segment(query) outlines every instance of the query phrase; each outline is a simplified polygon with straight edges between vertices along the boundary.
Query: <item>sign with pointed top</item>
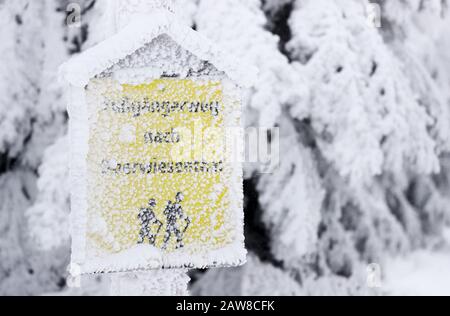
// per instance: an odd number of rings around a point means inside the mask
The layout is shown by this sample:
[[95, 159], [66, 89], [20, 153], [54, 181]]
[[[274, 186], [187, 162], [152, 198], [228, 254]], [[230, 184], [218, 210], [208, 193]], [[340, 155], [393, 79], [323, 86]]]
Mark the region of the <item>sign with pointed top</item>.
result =
[[173, 13], [157, 10], [145, 18], [135, 17], [128, 26], [113, 37], [99, 44], [62, 66], [61, 75], [70, 85], [70, 115], [72, 206], [73, 263], [79, 265], [84, 273], [110, 272], [164, 268], [198, 268], [240, 265], [245, 262], [246, 253], [243, 234], [243, 191], [242, 168], [239, 158], [242, 150], [240, 139], [241, 109], [241, 88], [253, 80], [253, 72], [227, 59], [224, 53], [194, 30], [179, 24]]

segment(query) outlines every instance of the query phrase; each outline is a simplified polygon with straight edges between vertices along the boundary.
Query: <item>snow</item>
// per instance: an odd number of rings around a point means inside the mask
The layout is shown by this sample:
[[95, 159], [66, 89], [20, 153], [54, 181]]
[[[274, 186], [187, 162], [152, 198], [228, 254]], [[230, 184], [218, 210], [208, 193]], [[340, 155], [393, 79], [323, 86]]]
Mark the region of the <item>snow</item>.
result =
[[223, 269], [217, 269], [211, 270], [201, 277], [201, 281], [192, 288], [192, 295], [221, 296], [284, 296], [301, 295], [304, 293], [298, 283], [287, 273], [270, 265], [262, 262], [254, 256], [250, 256], [248, 265], [239, 268]]
[[164, 73], [164, 67], [140, 67], [142, 68], [126, 69], [121, 69], [114, 72], [113, 77], [115, 80], [121, 84], [136, 84], [149, 81], [153, 78], [161, 77]]
[[[73, 87], [70, 95], [69, 114], [71, 119], [69, 128], [71, 148], [70, 152], [71, 168], [70, 180], [71, 186], [71, 192], [72, 256], [72, 263], [79, 265], [83, 274], [92, 273], [144, 270], [162, 268], [166, 269], [181, 268], [198, 268], [232, 266], [237, 266], [245, 263], [246, 253], [244, 246], [242, 200], [242, 168], [239, 162], [231, 163], [226, 175], [222, 178], [229, 191], [229, 199], [230, 203], [227, 209], [224, 229], [229, 229], [230, 234], [224, 246], [218, 247], [202, 243], [201, 240], [178, 250], [161, 255], [142, 247], [134, 247], [130, 250], [115, 249], [114, 253], [104, 253], [104, 249], [97, 249], [93, 244], [88, 242], [88, 235], [99, 231], [113, 248], [117, 248], [113, 237], [110, 233], [102, 231], [103, 222], [96, 217], [88, 216], [88, 210], [98, 207], [99, 203], [94, 203], [88, 209], [89, 197], [99, 193], [96, 186], [88, 190], [88, 159], [86, 159], [88, 152], [89, 127], [97, 122], [97, 118], [94, 112], [88, 121], [88, 114], [98, 106], [101, 91], [108, 87], [116, 85], [109, 78], [94, 85], [90, 85], [86, 102], [86, 93], [83, 88]], [[233, 126], [239, 121], [240, 95], [234, 84], [226, 78], [222, 78], [223, 100], [225, 110], [224, 121], [224, 126]], [[133, 139], [134, 126], [125, 125], [124, 129], [119, 135], [123, 141], [127, 142]], [[96, 147], [92, 148], [94, 157], [99, 157], [94, 150], [102, 150]], [[204, 80], [208, 77], [193, 77], [193, 80]], [[233, 155], [233, 149], [229, 154]]]
[[450, 296], [450, 251], [445, 252], [427, 251], [426, 250], [413, 253], [403, 258], [394, 259], [387, 262], [385, 268], [385, 279], [382, 283], [382, 289], [387, 295], [404, 296]]
[[136, 127], [132, 125], [128, 124], [129, 125], [124, 125], [121, 129], [119, 136], [119, 140], [124, 143], [134, 143], [136, 140]]
[[[307, 115], [302, 111], [301, 116], [292, 112], [297, 118], [312, 117], [314, 131], [319, 135], [318, 143], [324, 155], [331, 161], [342, 176], [347, 178], [356, 185], [366, 182], [384, 171], [401, 173], [407, 164], [418, 172], [427, 174], [439, 171], [439, 166], [437, 144], [450, 136], [442, 127], [445, 122], [435, 125], [447, 135], [440, 135], [430, 131], [430, 127], [442, 116], [447, 123], [450, 119], [448, 110], [442, 111], [445, 105], [437, 100], [432, 100], [424, 107], [420, 94], [428, 94], [429, 88], [419, 90], [416, 78], [405, 75], [410, 67], [403, 67], [402, 62], [408, 61], [402, 56], [398, 56], [384, 43], [381, 35], [375, 28], [365, 25], [365, 8], [359, 1], [335, 1], [331, 6], [327, 0], [311, 1], [298, 1], [290, 20], [293, 36], [287, 46], [294, 58], [307, 63], [302, 69], [310, 79], [311, 101]], [[345, 16], [339, 14], [342, 5], [346, 5]], [[307, 61], [304, 55], [310, 52], [315, 52]]]
[[175, 15], [167, 11], [161, 10], [154, 10], [151, 14], [143, 16], [135, 16], [132, 21], [118, 33], [78, 56], [74, 57], [71, 61], [62, 66], [60, 73], [63, 79], [75, 86], [82, 87], [87, 85], [88, 81], [147, 44], [160, 35], [167, 34], [183, 47], [202, 60], [210, 62], [218, 69], [225, 72], [230, 78], [243, 87], [251, 87], [255, 81], [257, 71], [238, 61], [238, 59], [232, 57], [232, 52], [226, 53], [201, 34], [186, 26], [179, 23]]
[[[61, 74], [69, 80], [70, 88], [68, 109], [70, 118], [69, 130], [71, 147], [71, 160], [72, 244], [72, 262], [79, 265], [84, 273], [112, 272], [164, 268], [199, 268], [225, 266], [237, 266], [245, 263], [246, 252], [244, 248], [242, 203], [242, 168], [239, 162], [230, 164], [224, 180], [229, 191], [229, 200], [224, 228], [231, 231], [224, 247], [202, 247], [202, 243], [161, 255], [149, 251], [141, 247], [123, 250], [112, 235], [101, 230], [101, 219], [88, 217], [88, 210], [95, 208], [87, 206], [90, 197], [98, 195], [103, 196], [96, 186], [86, 189], [89, 184], [88, 168], [86, 161], [88, 156], [89, 128], [94, 127], [98, 119], [97, 108], [103, 101], [102, 92], [117, 88], [121, 92], [120, 83], [148, 83], [160, 78], [162, 74], [179, 78], [188, 78], [195, 81], [216, 80], [220, 81], [223, 89], [224, 119], [224, 126], [233, 127], [240, 122], [240, 91], [235, 85], [243, 80], [234, 80], [231, 68], [225, 69], [231, 80], [222, 72], [217, 71], [223, 60], [207, 40], [189, 28], [177, 24], [170, 13], [156, 10], [151, 16], [155, 19], [136, 17], [125, 29], [106, 41], [78, 56], [61, 67]], [[111, 254], [89, 242], [88, 234], [99, 231], [115, 252]], [[119, 129], [119, 140], [123, 143], [135, 142], [135, 127], [128, 124]], [[183, 43], [176, 39], [183, 35], [191, 37], [182, 39], [193, 45], [197, 45], [202, 49], [183, 48]], [[80, 71], [86, 71], [86, 78], [90, 83], [85, 91], [84, 83], [73, 81], [74, 77], [82, 78]], [[114, 50], [118, 47], [129, 52], [116, 55]], [[95, 157], [102, 153], [93, 151], [91, 155]], [[97, 63], [90, 64], [90, 60]]]
[[[245, 1], [235, 0], [221, 0], [219, 5], [216, 1], [200, 1], [196, 16], [197, 29], [209, 38], [219, 44], [228, 52], [232, 52], [238, 57], [234, 59], [259, 70], [255, 83], [257, 89], [252, 92], [248, 103], [249, 107], [247, 116], [256, 116], [254, 124], [264, 128], [272, 127], [280, 116], [285, 105], [298, 104], [299, 110], [305, 106], [304, 101], [308, 98], [307, 83], [301, 72], [291, 66], [287, 57], [278, 50], [279, 38], [266, 29], [267, 21], [260, 7], [261, 3], [259, 0], [249, 0]], [[248, 118], [247, 124], [251, 126], [252, 119]], [[293, 61], [293, 65], [298, 64]]]
[[160, 250], [150, 245], [138, 245], [131, 248], [103, 258], [98, 258], [92, 259], [82, 266], [82, 273], [98, 273], [111, 271], [115, 271], [118, 266], [123, 271], [146, 269], [160, 266], [162, 259], [162, 254]]
[[385, 263], [382, 270], [383, 278], [381, 285], [381, 289], [386, 295], [405, 296], [450, 296], [450, 257], [450, 229], [446, 228], [443, 232], [443, 241], [445, 245], [433, 250], [427, 249], [415, 251], [405, 256], [388, 259]]
[[265, 174], [261, 176], [259, 186], [261, 190], [260, 203], [267, 211], [264, 215], [263, 219], [275, 234], [274, 239], [271, 246], [276, 257], [289, 265], [295, 266], [298, 258], [311, 253], [317, 244], [317, 231], [321, 218], [320, 212], [324, 198], [325, 192], [320, 181], [311, 152], [301, 145], [297, 148], [289, 148], [296, 142], [294, 128], [288, 120], [282, 120], [280, 152], [285, 153], [280, 165], [274, 174]]
[[45, 163], [41, 165], [39, 171], [41, 175], [37, 183], [39, 192], [39, 196], [33, 206], [26, 211], [29, 227], [30, 225], [30, 234], [39, 248], [47, 251], [58, 247], [70, 241], [69, 226], [69, 213], [60, 210], [68, 210], [69, 178], [69, 172], [65, 165], [68, 159], [68, 139], [65, 137], [58, 140], [54, 145], [47, 148], [44, 157]]
[[190, 279], [187, 275], [187, 270], [155, 270], [157, 271], [152, 271], [132, 273], [120, 273], [116, 274], [111, 277], [111, 284], [110, 295], [115, 296], [184, 296], [188, 295], [188, 284]]

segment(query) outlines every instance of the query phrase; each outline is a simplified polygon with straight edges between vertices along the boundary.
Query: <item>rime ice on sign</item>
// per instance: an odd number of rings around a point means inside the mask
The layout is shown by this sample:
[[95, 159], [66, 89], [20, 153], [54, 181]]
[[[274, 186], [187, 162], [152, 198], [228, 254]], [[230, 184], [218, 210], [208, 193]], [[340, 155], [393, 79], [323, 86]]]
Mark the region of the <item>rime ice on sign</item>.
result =
[[137, 18], [117, 35], [80, 55], [62, 67], [61, 73], [70, 85], [70, 113], [71, 156], [73, 263], [80, 265], [84, 273], [123, 271], [157, 268], [196, 268], [239, 265], [245, 261], [243, 230], [243, 208], [242, 171], [240, 163], [234, 161], [241, 149], [227, 145], [235, 143], [228, 129], [240, 127], [241, 110], [240, 87], [253, 82], [253, 72], [224, 57], [223, 53], [198, 33], [180, 24], [171, 12], [157, 10], [149, 17]]

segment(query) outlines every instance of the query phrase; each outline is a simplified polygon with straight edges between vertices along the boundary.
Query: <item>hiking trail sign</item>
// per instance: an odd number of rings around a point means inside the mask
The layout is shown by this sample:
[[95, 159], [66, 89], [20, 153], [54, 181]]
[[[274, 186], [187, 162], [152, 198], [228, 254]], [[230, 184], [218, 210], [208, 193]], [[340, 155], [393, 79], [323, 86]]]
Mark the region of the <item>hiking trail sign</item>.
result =
[[128, 26], [112, 37], [77, 56], [61, 67], [61, 75], [69, 85], [69, 101], [71, 156], [71, 183], [72, 263], [78, 265], [83, 273], [117, 272], [166, 268], [198, 268], [243, 265], [246, 257], [243, 233], [243, 190], [242, 167], [239, 159], [242, 149], [239, 144], [241, 121], [241, 87], [249, 86], [254, 81], [254, 72], [238, 64], [196, 31], [179, 23], [173, 14], [164, 10], [156, 10], [145, 17], [136, 17]]

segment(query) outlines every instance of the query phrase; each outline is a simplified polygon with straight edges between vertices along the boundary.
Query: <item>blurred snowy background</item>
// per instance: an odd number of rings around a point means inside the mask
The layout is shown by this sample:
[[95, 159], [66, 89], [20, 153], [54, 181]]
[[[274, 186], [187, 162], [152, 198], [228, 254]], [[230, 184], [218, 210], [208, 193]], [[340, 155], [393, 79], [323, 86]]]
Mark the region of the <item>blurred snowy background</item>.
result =
[[[260, 79], [250, 94], [246, 110], [246, 126], [280, 127], [281, 167], [272, 174], [261, 174], [251, 168], [246, 169], [246, 234], [250, 262], [242, 268], [191, 272], [191, 293], [201, 295], [311, 295], [450, 294], [450, 220], [450, 3], [446, 0], [388, 0], [371, 1], [381, 7], [381, 28], [376, 28], [368, 0], [178, 0], [180, 18], [244, 60], [260, 69]], [[85, 278], [82, 289], [68, 289], [66, 280], [70, 251], [68, 228], [69, 206], [67, 124], [63, 86], [57, 81], [57, 67], [73, 55], [111, 35], [105, 20], [105, 0], [0, 0], [0, 295], [61, 293], [80, 294], [107, 294], [108, 281], [106, 276]], [[67, 11], [69, 3], [79, 3], [81, 10], [81, 27], [68, 27], [66, 21], [74, 11]], [[373, 273], [380, 272], [381, 282], [370, 282]]]

